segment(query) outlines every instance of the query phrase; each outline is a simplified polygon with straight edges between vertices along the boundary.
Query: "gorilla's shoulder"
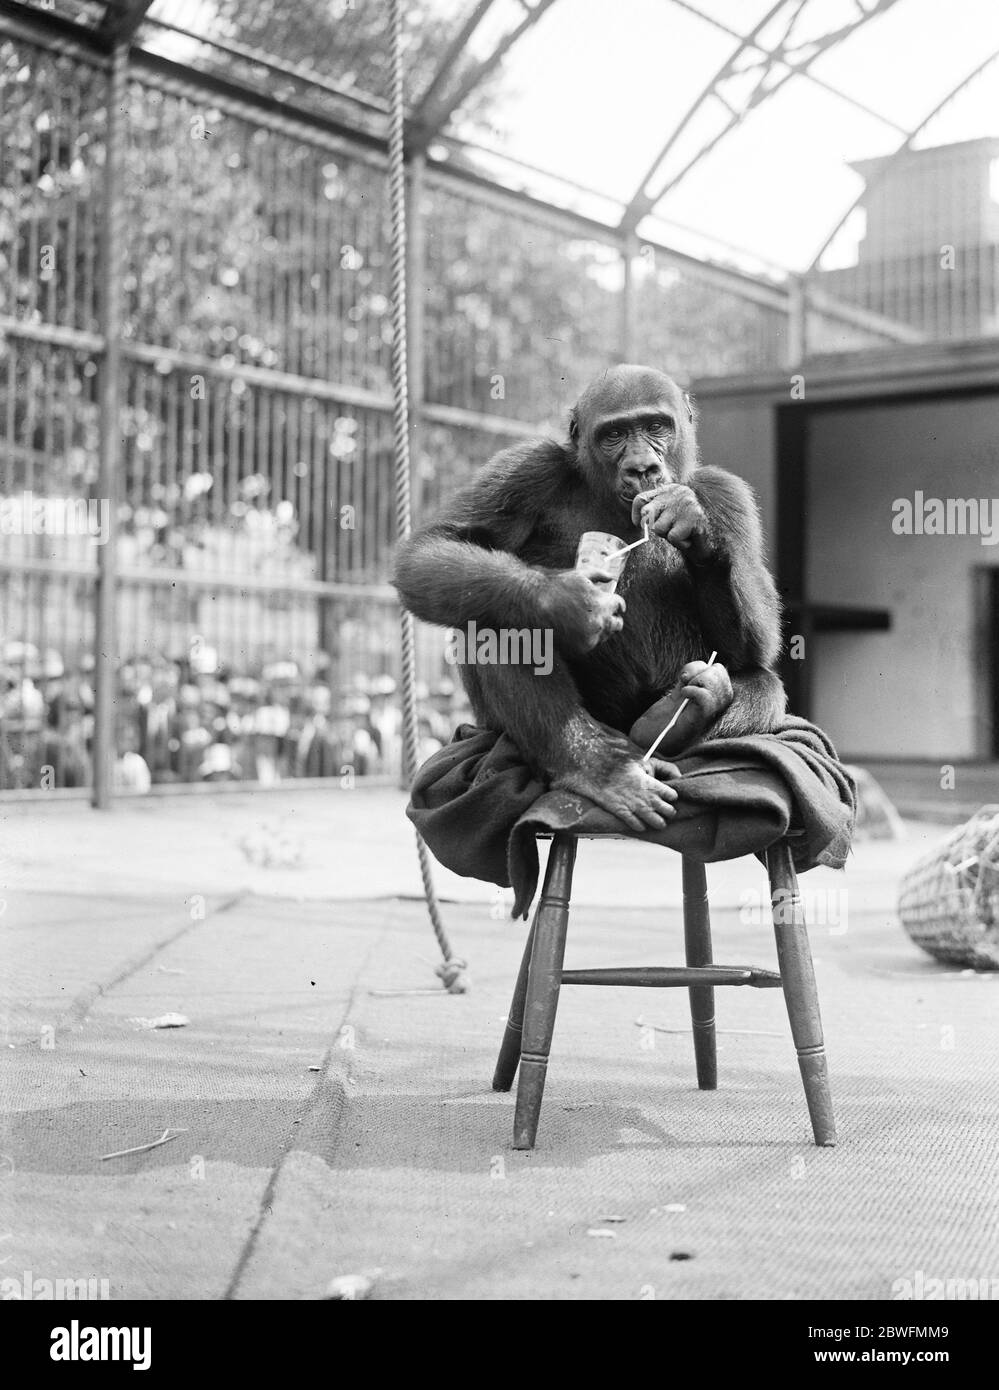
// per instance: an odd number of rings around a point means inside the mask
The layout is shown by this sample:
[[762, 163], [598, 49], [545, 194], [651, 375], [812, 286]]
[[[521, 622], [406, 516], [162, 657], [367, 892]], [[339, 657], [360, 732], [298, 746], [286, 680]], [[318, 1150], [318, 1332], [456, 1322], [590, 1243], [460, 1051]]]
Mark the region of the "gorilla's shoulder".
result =
[[534, 511], [539, 504], [562, 495], [575, 478], [572, 453], [563, 445], [549, 438], [519, 442], [500, 452], [485, 466], [480, 477], [511, 506], [529, 504]]

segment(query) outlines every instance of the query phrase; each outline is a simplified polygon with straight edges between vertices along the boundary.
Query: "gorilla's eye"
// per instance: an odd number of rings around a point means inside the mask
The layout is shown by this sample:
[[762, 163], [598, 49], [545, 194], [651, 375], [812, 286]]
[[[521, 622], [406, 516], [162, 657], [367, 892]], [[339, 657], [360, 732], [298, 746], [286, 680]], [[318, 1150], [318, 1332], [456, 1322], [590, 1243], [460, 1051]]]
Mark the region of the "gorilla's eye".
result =
[[604, 442], [616, 443], [625, 437], [625, 431], [619, 427], [611, 427], [604, 432], [603, 437]]
[[649, 426], [649, 433], [653, 434], [660, 435], [672, 432], [674, 426], [673, 421], [670, 417], [664, 417], [654, 421]]

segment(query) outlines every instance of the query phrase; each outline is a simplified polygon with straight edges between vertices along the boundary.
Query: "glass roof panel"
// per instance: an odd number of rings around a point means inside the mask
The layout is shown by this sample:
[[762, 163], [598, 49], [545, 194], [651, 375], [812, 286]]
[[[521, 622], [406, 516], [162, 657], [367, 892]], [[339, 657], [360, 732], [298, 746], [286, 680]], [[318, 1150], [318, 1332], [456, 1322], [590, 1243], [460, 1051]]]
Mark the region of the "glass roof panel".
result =
[[[500, 180], [615, 225], [632, 203], [635, 217], [649, 210], [637, 200], [642, 191], [659, 200], [640, 226], [673, 231], [687, 250], [731, 258], [805, 270], [865, 186], [855, 162], [892, 154], [941, 102], [944, 108], [914, 137], [914, 147], [999, 135], [999, 60], [951, 101], [946, 98], [999, 46], [999, 4], [992, 0], [703, 0], [558, 0], [528, 29], [482, 86], [474, 88], [448, 120], [455, 95], [540, 0], [495, 0], [441, 75], [450, 47], [481, 0], [408, 0], [404, 9], [410, 101], [416, 106], [438, 73], [433, 114], [444, 119], [450, 157], [471, 160]], [[366, 121], [383, 121], [389, 90], [388, 0], [154, 0], [136, 41], [142, 46], [320, 110], [343, 112], [340, 93], [353, 94]], [[130, 8], [125, 0], [28, 0], [31, 4], [89, 29], [107, 27]], [[475, 142], [459, 152], [453, 138]]]
[[[715, 70], [732, 52], [733, 41], [666, 0], [614, 0], [612, 24], [608, 24], [609, 7], [598, 0], [561, 0], [510, 53], [501, 97], [497, 100], [493, 123], [505, 133], [505, 150], [625, 202], [634, 194], [668, 136], [683, 118]], [[697, 62], [686, 60], [696, 50]]]

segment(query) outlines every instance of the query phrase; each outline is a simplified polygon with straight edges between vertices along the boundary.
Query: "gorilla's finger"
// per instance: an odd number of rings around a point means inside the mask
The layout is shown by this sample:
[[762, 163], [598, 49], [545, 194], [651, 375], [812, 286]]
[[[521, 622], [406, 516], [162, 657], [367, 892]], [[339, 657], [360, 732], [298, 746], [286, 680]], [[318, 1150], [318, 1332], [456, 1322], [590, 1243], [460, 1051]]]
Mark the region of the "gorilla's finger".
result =
[[676, 792], [670, 783], [680, 780], [682, 776], [681, 772], [674, 764], [662, 761], [654, 756], [646, 765], [650, 773], [658, 782], [662, 784], [661, 791], [669, 794], [671, 799], [675, 798]]
[[[639, 494], [633, 499], [631, 512], [632, 522], [635, 526], [639, 525], [643, 512], [650, 507], [657, 494], [655, 490], [651, 490]], [[650, 515], [649, 520], [651, 525], [652, 518]]]
[[650, 791], [659, 798], [671, 801], [676, 799], [677, 794], [676, 789], [670, 784], [672, 779], [668, 779], [663, 771], [659, 769], [654, 769], [647, 763], [643, 765], [654, 784]]
[[675, 794], [671, 797], [664, 794], [670, 790], [665, 784], [657, 782], [655, 785], [658, 793], [656, 801], [652, 803], [656, 811], [663, 816], [672, 817], [675, 813], [676, 808], [675, 803], [676, 799]]
[[673, 808], [678, 796], [676, 789], [667, 782], [656, 780], [655, 785], [655, 794], [659, 803], [660, 807], [665, 808], [671, 811]]
[[639, 834], [644, 833], [646, 827], [638, 815], [627, 807], [622, 805], [612, 812], [616, 817], [629, 827], [632, 831]]
[[709, 670], [694, 676], [688, 683], [696, 687], [706, 689], [718, 695], [728, 692], [731, 688], [731, 684], [726, 674], [714, 675], [714, 667]]

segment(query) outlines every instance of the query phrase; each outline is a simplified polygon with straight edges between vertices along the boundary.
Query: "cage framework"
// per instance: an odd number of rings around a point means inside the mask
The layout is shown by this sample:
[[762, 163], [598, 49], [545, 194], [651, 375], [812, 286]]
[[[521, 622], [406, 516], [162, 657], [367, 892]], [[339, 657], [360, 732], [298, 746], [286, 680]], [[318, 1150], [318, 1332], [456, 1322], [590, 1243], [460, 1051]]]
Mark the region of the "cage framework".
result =
[[949, 835], [942, 845], [920, 860], [904, 878], [900, 890], [898, 910], [902, 925], [913, 942], [939, 961], [986, 971], [999, 970], [999, 805], [987, 805]]

